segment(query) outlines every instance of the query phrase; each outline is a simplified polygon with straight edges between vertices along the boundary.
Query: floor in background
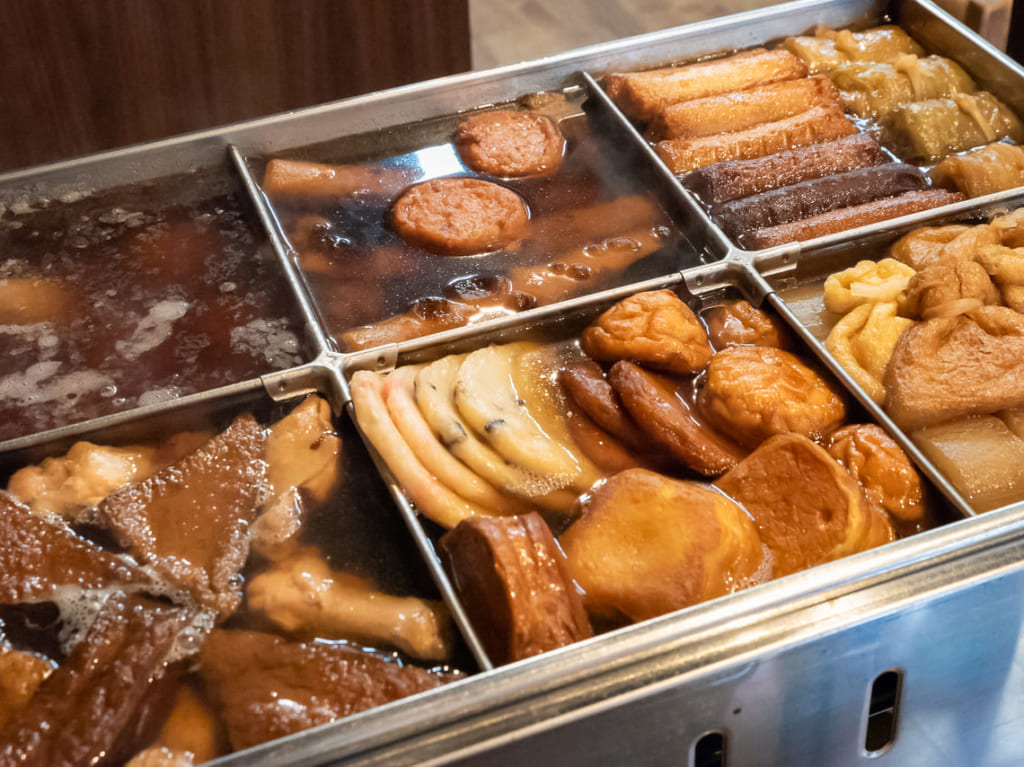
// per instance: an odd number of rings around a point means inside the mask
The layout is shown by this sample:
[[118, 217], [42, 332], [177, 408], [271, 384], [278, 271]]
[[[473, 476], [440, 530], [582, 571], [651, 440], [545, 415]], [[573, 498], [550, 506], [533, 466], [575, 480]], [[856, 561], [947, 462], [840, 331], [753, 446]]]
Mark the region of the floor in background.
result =
[[557, 53], [583, 46], [762, 7], [773, 4], [773, 0], [547, 0], [469, 0], [473, 68], [483, 69]]

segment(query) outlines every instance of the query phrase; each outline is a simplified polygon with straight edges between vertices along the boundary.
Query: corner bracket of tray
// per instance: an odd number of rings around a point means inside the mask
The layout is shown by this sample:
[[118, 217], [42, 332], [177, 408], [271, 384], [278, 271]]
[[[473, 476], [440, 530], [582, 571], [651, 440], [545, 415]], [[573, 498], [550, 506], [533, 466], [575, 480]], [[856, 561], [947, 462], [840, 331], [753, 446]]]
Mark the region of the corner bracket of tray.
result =
[[369, 370], [377, 372], [389, 372], [397, 366], [399, 351], [399, 344], [390, 344], [380, 347], [344, 355], [342, 363], [342, 373], [346, 380], [357, 370]]
[[800, 242], [796, 242], [777, 248], [761, 252], [750, 259], [751, 266], [765, 279], [782, 277], [795, 271], [799, 262], [802, 250]]

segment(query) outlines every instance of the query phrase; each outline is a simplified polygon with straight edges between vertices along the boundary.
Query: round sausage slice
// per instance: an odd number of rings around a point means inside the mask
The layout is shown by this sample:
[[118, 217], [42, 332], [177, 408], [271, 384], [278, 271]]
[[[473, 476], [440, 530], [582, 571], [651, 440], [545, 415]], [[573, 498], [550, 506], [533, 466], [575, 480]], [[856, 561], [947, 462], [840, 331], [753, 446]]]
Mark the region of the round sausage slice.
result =
[[406, 190], [393, 206], [392, 219], [394, 227], [407, 242], [441, 255], [469, 255], [500, 249], [518, 240], [524, 235], [529, 215], [525, 202], [513, 191], [495, 183], [469, 178], [441, 178], [415, 185]]
[[501, 177], [520, 177], [546, 174], [556, 171], [561, 164], [566, 142], [555, 123], [544, 115], [512, 110], [496, 110], [473, 115], [459, 125], [455, 137], [455, 144], [465, 164], [475, 171]]

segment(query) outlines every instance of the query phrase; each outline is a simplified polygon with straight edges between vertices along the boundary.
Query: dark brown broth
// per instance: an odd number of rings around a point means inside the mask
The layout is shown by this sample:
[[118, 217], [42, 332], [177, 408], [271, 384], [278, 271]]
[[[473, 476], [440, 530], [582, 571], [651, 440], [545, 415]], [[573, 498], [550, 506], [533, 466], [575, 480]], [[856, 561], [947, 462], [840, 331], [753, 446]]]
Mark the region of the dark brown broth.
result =
[[[303, 354], [299, 319], [278, 268], [262, 248], [234, 193], [221, 193], [199, 201], [162, 202], [159, 183], [151, 189], [123, 190], [0, 222], [0, 292], [7, 280], [23, 279], [54, 285], [63, 295], [63, 309], [44, 322], [0, 325], [0, 441], [246, 379], [301, 363]], [[170, 182], [170, 197], [174, 197], [176, 182]]]

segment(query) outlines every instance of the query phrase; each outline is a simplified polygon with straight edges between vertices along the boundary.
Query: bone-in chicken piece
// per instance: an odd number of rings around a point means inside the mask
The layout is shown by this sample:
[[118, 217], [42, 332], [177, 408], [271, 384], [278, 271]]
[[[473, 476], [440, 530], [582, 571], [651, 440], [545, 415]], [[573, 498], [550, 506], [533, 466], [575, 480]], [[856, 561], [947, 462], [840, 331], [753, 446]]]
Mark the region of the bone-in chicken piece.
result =
[[341, 441], [332, 424], [330, 406], [322, 397], [313, 396], [306, 399], [270, 429], [266, 445], [268, 497], [252, 527], [252, 546], [255, 551], [272, 559], [277, 558], [288, 549], [287, 543], [293, 540], [301, 525], [305, 499], [322, 504], [338, 482], [340, 470]]
[[592, 630], [580, 596], [568, 572], [564, 557], [545, 522], [537, 513], [501, 518], [478, 518], [464, 521], [441, 539], [442, 555], [472, 624], [492, 661], [506, 663], [533, 656], [591, 636]]
[[55, 665], [52, 661], [30, 652], [20, 651], [0, 641], [0, 732], [12, 717], [26, 706], [40, 685], [51, 673]]
[[436, 687], [460, 675], [441, 675], [410, 665], [404, 665], [340, 645], [292, 642], [266, 633], [217, 629], [212, 632], [203, 647], [200, 674], [227, 728], [232, 748], [243, 749]]
[[83, 517], [112, 531], [120, 543], [159, 574], [190, 593], [202, 605], [216, 609], [223, 617], [233, 611], [241, 597], [237, 576], [249, 552], [249, 526], [256, 516], [265, 478], [265, 433], [249, 414], [237, 417], [231, 426], [180, 461], [139, 483], [119, 489]]
[[57, 520], [35, 514], [6, 493], [0, 493], [0, 572], [0, 605], [51, 601], [56, 588], [67, 586], [96, 589], [117, 585], [149, 583], [148, 578], [126, 558], [104, 550], [83, 538]]
[[75, 443], [65, 456], [45, 458], [39, 465], [27, 466], [15, 472], [9, 480], [8, 490], [38, 513], [52, 513], [71, 518], [83, 508], [97, 504], [118, 487], [142, 480], [197, 448], [212, 435], [201, 432], [181, 432], [158, 447], [133, 446], [121, 447], [98, 445], [85, 441]]
[[289, 632], [328, 638], [342, 638], [361, 641], [372, 646], [387, 645], [420, 660], [439, 662], [450, 658], [452, 649], [451, 618], [442, 604], [414, 597], [398, 597], [379, 592], [361, 579], [343, 572], [332, 571], [326, 561], [314, 551], [306, 551], [281, 562], [274, 568], [255, 577], [248, 586], [248, 599], [250, 607], [263, 611], [272, 622]]
[[115, 764], [132, 754], [142, 743], [134, 742], [147, 728], [138, 722], [139, 709], [164, 674], [190, 618], [189, 611], [136, 596], [114, 595], [104, 604], [88, 632], [59, 667], [41, 685], [26, 708], [16, 715], [0, 733], [0, 763], [43, 767], [93, 764], [103, 759]]

